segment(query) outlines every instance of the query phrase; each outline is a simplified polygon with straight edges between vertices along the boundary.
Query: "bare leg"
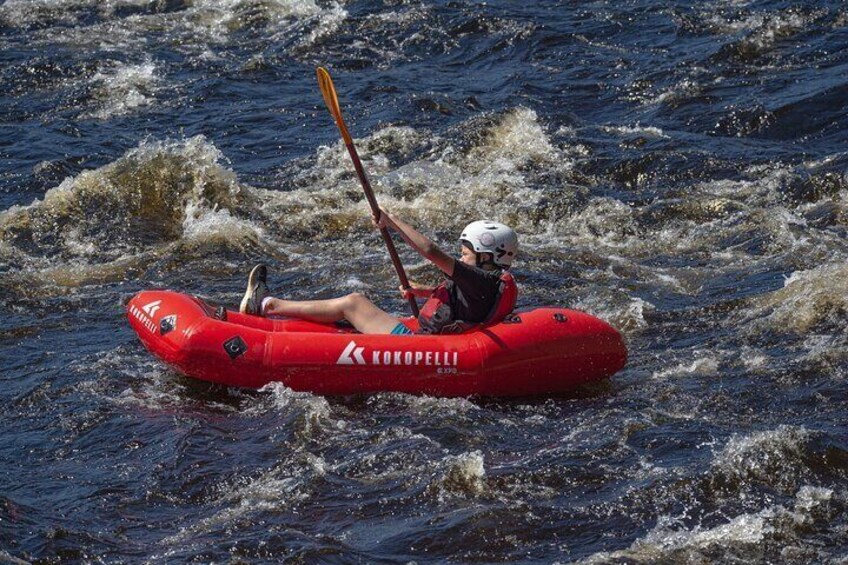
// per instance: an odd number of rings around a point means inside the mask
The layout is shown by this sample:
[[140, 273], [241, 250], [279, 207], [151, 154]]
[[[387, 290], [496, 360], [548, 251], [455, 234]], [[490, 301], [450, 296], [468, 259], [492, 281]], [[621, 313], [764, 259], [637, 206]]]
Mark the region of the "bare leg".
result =
[[366, 297], [358, 292], [343, 297], [325, 300], [294, 301], [270, 298], [264, 311], [265, 316], [273, 315], [291, 317], [322, 323], [332, 323], [346, 318], [359, 332], [367, 334], [389, 334], [399, 322], [397, 318], [386, 313], [376, 306]]

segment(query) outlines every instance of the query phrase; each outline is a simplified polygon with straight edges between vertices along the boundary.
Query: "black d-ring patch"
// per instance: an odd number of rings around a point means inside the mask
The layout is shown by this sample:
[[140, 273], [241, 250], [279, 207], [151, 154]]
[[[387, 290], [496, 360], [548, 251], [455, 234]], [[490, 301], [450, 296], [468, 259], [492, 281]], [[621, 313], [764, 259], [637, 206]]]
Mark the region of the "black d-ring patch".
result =
[[563, 323], [567, 322], [568, 321], [568, 317], [567, 316], [563, 314], [558, 312], [558, 313], [553, 314], [553, 319], [558, 322]]
[[246, 352], [248, 348], [247, 345], [240, 336], [235, 336], [224, 342], [223, 346], [229, 357], [234, 360], [235, 359]]

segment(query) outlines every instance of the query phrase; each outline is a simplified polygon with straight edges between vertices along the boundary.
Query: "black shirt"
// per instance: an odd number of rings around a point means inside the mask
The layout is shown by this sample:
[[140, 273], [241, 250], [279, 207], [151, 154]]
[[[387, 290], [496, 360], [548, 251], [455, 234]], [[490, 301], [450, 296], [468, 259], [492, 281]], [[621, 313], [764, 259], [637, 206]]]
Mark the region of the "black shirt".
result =
[[448, 289], [451, 299], [451, 305], [455, 320], [476, 323], [483, 322], [495, 305], [499, 293], [501, 270], [488, 271], [466, 264], [460, 261], [455, 261], [454, 270], [452, 277], [452, 284], [448, 283]]
[[485, 320], [496, 304], [499, 295], [501, 270], [487, 271], [455, 260], [453, 273], [444, 284], [444, 291], [437, 289], [433, 296], [441, 296], [441, 305], [429, 315], [425, 315], [426, 305], [419, 317], [420, 334], [454, 333], [462, 330], [456, 322], [479, 323]]

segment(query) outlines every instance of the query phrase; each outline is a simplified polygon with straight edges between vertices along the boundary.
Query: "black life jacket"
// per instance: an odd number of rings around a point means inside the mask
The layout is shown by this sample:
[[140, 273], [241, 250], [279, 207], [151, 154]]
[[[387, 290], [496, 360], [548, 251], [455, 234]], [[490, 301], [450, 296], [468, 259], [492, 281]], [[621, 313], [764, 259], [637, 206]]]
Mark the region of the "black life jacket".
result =
[[448, 334], [461, 333], [480, 324], [487, 325], [498, 323], [511, 313], [515, 306], [518, 294], [518, 289], [512, 274], [504, 270], [500, 276], [500, 282], [496, 301], [484, 320], [479, 323], [471, 323], [455, 319], [454, 313], [450, 303], [450, 294], [447, 281], [439, 285], [422, 307], [418, 317], [419, 325], [422, 333], [433, 333]]

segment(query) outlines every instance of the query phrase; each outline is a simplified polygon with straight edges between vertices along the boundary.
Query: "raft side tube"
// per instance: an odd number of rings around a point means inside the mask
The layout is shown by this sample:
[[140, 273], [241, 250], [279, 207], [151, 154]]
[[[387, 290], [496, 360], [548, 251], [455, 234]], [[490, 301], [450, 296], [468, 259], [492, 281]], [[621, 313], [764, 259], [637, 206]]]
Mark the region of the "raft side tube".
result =
[[[363, 335], [349, 329], [297, 320], [270, 320], [227, 311], [226, 321], [214, 317], [215, 309], [195, 297], [168, 291], [147, 291], [137, 294], [128, 304], [128, 318], [144, 345], [152, 353], [187, 376], [225, 385], [258, 388], [276, 380], [295, 390], [330, 395], [341, 395], [390, 391], [441, 396], [522, 396], [564, 392], [581, 384], [611, 376], [625, 364], [627, 352], [620, 334], [604, 322], [582, 312], [553, 308], [540, 308], [519, 313], [510, 320], [458, 335]], [[414, 327], [414, 319], [403, 322]]]

